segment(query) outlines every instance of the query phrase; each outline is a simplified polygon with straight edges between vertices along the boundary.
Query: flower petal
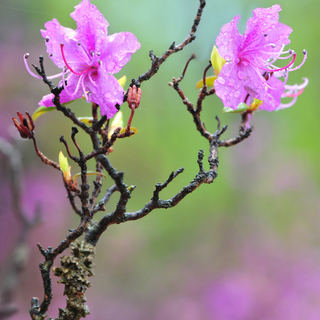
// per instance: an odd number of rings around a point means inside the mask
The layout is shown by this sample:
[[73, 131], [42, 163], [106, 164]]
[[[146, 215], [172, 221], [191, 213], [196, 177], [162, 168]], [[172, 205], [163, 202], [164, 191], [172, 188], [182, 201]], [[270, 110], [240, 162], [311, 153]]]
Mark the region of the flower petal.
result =
[[[75, 75], [71, 74], [68, 78], [67, 82], [68, 82], [67, 90], [63, 90], [60, 94], [60, 102], [61, 104], [65, 104], [71, 101], [82, 97], [83, 93], [81, 85], [79, 85], [78, 81], [81, 81], [80, 76]], [[55, 98], [53, 94], [49, 94], [44, 96], [43, 97], [38, 104], [38, 105], [48, 107], [54, 106], [53, 102], [51, 101]]]
[[77, 41], [77, 35], [76, 31], [72, 30], [72, 29], [61, 26], [57, 19], [54, 19], [45, 23], [46, 30], [40, 30], [42, 35], [46, 40], [47, 52], [52, 60], [59, 68], [64, 68], [65, 64], [62, 57], [60, 46], [61, 43], [64, 43], [64, 48], [66, 52], [71, 51], [70, 43]]
[[107, 38], [107, 43], [104, 44], [104, 48], [101, 51], [101, 60], [108, 62], [104, 64], [107, 72], [113, 74], [119, 72], [124, 65], [131, 59], [132, 54], [138, 50], [141, 46], [137, 39], [135, 35], [129, 32], [122, 32], [113, 34]]
[[278, 22], [279, 18], [278, 12], [281, 11], [280, 5], [275, 5], [269, 8], [258, 8], [253, 11], [253, 17], [248, 19], [246, 30], [244, 34], [245, 41], [243, 47], [242, 53], [248, 53], [256, 58], [260, 58], [266, 60], [271, 56], [266, 52], [275, 53], [280, 52], [284, 45], [291, 43], [288, 37], [292, 30], [290, 27]]
[[[222, 68], [217, 79], [214, 83], [214, 87], [216, 91], [216, 95], [222, 100], [225, 107], [234, 109], [235, 110], [240, 103], [244, 101], [241, 99], [247, 95], [244, 88], [245, 75], [243, 71], [241, 70], [239, 65], [231, 61], [226, 63]], [[241, 75], [239, 78], [239, 74]]]
[[77, 25], [77, 31], [81, 39], [78, 40], [88, 49], [89, 53], [91, 50], [96, 53], [101, 51], [107, 36], [108, 32], [108, 22], [97, 8], [95, 5], [91, 4], [89, 0], [84, 0], [74, 8], [76, 10], [69, 15], [76, 21]]
[[93, 73], [89, 76], [84, 79], [84, 84], [87, 89], [90, 93], [87, 100], [88, 102], [92, 101], [100, 106], [100, 112], [102, 116], [106, 115], [108, 119], [112, 118], [118, 111], [115, 104], [121, 105], [123, 102], [124, 92], [117, 79], [113, 75], [109, 75], [104, 71], [98, 72]]
[[243, 35], [242, 37], [239, 32], [237, 26], [237, 24], [240, 18], [240, 15], [236, 16], [235, 16], [233, 20], [229, 23], [225, 24], [221, 29], [220, 33], [216, 39], [216, 43], [218, 47], [218, 51], [221, 56], [226, 60], [228, 61], [231, 59], [236, 57], [238, 53], [240, 44], [241, 44]]

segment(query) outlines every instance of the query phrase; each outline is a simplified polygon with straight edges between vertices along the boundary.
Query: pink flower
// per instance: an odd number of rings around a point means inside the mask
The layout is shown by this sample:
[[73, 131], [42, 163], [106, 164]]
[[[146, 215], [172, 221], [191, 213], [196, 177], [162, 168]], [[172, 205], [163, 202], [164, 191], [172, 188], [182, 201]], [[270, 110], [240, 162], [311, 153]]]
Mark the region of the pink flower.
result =
[[[122, 67], [131, 59], [131, 55], [140, 48], [140, 44], [135, 36], [129, 32], [121, 32], [108, 36], [108, 22], [94, 5], [90, 4], [90, 0], [84, 0], [75, 7], [75, 11], [70, 15], [77, 22], [77, 29], [75, 30], [61, 26], [59, 22], [55, 19], [45, 24], [46, 30], [41, 30], [41, 34], [45, 38], [47, 49], [49, 56], [56, 65], [64, 71], [60, 74], [52, 77], [62, 76], [59, 86], [64, 85], [64, 89], [60, 95], [60, 99], [61, 103], [66, 103], [84, 96], [88, 102], [93, 102], [100, 105], [100, 109], [101, 115], [105, 115], [109, 118], [113, 117], [117, 111], [116, 105], [121, 105], [123, 102], [123, 90], [117, 80], [113, 75], [121, 70]], [[39, 104], [47, 107], [52, 106], [53, 93], [43, 97]], [[25, 61], [28, 56], [29, 55], [25, 55]], [[39, 77], [32, 73], [33, 76]]]
[[[275, 5], [270, 8], [258, 8], [253, 11], [253, 17], [248, 20], [246, 30], [242, 36], [239, 32], [236, 25], [241, 16], [236, 16], [231, 22], [223, 26], [216, 40], [218, 47], [218, 52], [226, 61], [221, 70], [217, 79], [214, 83], [216, 93], [222, 100], [225, 107], [236, 109], [241, 102], [244, 102], [243, 97], [262, 100], [264, 104], [259, 108], [271, 111], [276, 110], [280, 104], [280, 96], [274, 96], [275, 91], [283, 93], [289, 72], [300, 68], [305, 61], [308, 53], [304, 50], [304, 58], [301, 64], [294, 68], [292, 67], [296, 57], [296, 53], [292, 50], [284, 51], [284, 46], [290, 43], [289, 36], [292, 31], [290, 27], [278, 22], [279, 18], [278, 12], [281, 11], [280, 5]], [[272, 64], [278, 59], [287, 59], [292, 58], [289, 64], [282, 68], [278, 68]], [[283, 82], [277, 79], [281, 77], [285, 78]], [[272, 77], [278, 81], [271, 82]]]

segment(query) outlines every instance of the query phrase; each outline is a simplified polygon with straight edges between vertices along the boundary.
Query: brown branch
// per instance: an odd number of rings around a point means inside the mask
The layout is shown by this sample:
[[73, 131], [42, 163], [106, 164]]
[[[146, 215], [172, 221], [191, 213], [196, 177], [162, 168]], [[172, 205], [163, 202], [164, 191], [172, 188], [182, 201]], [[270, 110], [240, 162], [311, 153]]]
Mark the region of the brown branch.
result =
[[119, 133], [121, 129], [120, 127], [116, 129], [115, 130], [111, 136], [111, 138], [101, 147], [96, 150], [93, 151], [89, 154], [84, 157], [85, 161], [89, 161], [88, 160], [97, 156], [101, 154], [104, 154], [108, 152], [108, 151], [114, 144], [117, 139], [122, 139], [128, 137], [129, 137], [135, 134], [135, 132], [130, 130], [131, 131], [126, 131], [122, 133]]
[[220, 141], [220, 145], [218, 146], [228, 147], [233, 146], [239, 143], [248, 138], [251, 134], [253, 130], [253, 128], [249, 126], [249, 122], [251, 115], [251, 113], [249, 112], [244, 112], [241, 114], [241, 118], [242, 120], [239, 127], [239, 134], [234, 138], [226, 140]]
[[114, 192], [119, 191], [118, 187], [115, 185], [112, 186], [112, 187], [108, 189], [105, 195], [91, 211], [92, 216], [96, 213], [100, 211], [105, 211], [104, 207], [106, 203], [110, 200], [111, 197]]
[[174, 41], [167, 50], [159, 57], [154, 54], [152, 50], [150, 51], [149, 55], [151, 59], [152, 63], [151, 67], [148, 71], [143, 74], [139, 76], [137, 80], [133, 80], [131, 86], [135, 84], [138, 88], [142, 82], [150, 79], [154, 75], [156, 74], [160, 67], [162, 63], [166, 61], [168, 57], [174, 53], [181, 51], [183, 48], [194, 40], [195, 40], [196, 36], [194, 35], [200, 22], [203, 10], [206, 4], [206, 0], [199, 0], [200, 2], [199, 9], [198, 7], [197, 13], [190, 31], [186, 38], [177, 46]]
[[55, 162], [46, 157], [38, 148], [35, 137], [33, 136], [30, 138], [33, 140], [34, 144], [34, 146], [36, 153], [41, 160], [41, 161], [47, 165], [49, 165], [56, 169], [60, 171], [61, 170], [59, 164], [58, 164]]
[[65, 182], [65, 186], [68, 194], [67, 198], [68, 197], [70, 204], [72, 208], [75, 212], [75, 213], [81, 217], [83, 214], [83, 213], [80, 208], [79, 209], [75, 202], [75, 196], [74, 192], [70, 191], [67, 184]]
[[76, 117], [74, 112], [73, 112], [68, 108], [64, 107], [60, 102], [60, 94], [64, 87], [58, 87], [56, 86], [47, 78], [43, 63], [44, 59], [42, 55], [41, 57], [40, 55], [39, 60], [40, 67], [33, 65], [36, 71], [42, 78], [44, 82], [44, 83], [48, 85], [51, 93], [54, 94], [54, 98], [52, 101], [56, 107], [58, 111], [62, 112], [65, 116], [69, 118], [72, 122], [85, 131], [85, 132], [90, 134], [93, 130], [93, 128], [87, 126]]
[[[98, 197], [101, 191], [102, 183], [102, 179], [103, 179], [102, 175], [98, 175], [97, 174], [96, 179], [93, 183], [94, 185], [94, 189], [92, 193], [92, 195], [89, 201], [90, 204], [89, 209], [91, 213], [91, 216], [93, 216], [93, 214], [92, 210], [96, 203]], [[103, 171], [103, 167], [100, 162], [96, 161], [96, 172], [100, 173]]]

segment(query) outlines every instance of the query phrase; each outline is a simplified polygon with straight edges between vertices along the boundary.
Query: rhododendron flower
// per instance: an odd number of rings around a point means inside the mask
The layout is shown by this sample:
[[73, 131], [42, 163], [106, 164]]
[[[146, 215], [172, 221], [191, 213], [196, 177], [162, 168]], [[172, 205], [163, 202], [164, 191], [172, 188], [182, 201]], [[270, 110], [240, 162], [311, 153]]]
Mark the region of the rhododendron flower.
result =
[[[281, 80], [275, 77], [271, 77], [268, 81], [270, 87], [267, 89], [268, 93], [272, 95], [278, 107], [272, 111], [276, 111], [290, 107], [295, 104], [299, 95], [301, 95], [308, 83], [309, 82], [307, 78], [303, 78], [303, 83], [299, 84], [291, 85], [285, 84], [283, 88]], [[236, 109], [229, 108], [225, 107], [222, 112], [233, 113], [248, 111], [246, 112], [252, 112], [258, 109], [265, 109], [263, 106], [265, 102], [252, 97], [246, 93], [241, 97], [241, 101], [246, 101], [238, 105]], [[281, 100], [286, 98], [292, 98], [290, 102], [286, 103], [282, 103]]]
[[[41, 33], [45, 40], [49, 56], [56, 65], [63, 70], [61, 74], [47, 78], [51, 79], [58, 76], [62, 76], [59, 86], [64, 86], [64, 90], [60, 93], [60, 99], [61, 103], [66, 103], [74, 99], [85, 97], [88, 102], [94, 102], [100, 106], [101, 115], [105, 115], [109, 118], [113, 117], [117, 111], [116, 104], [121, 105], [123, 101], [124, 90], [113, 75], [118, 72], [131, 59], [131, 55], [140, 48], [140, 44], [135, 36], [129, 32], [121, 32], [108, 36], [108, 22], [94, 5], [90, 4], [90, 0], [84, 0], [75, 7], [75, 11], [70, 15], [77, 22], [77, 29], [75, 30], [61, 26], [59, 22], [55, 19], [45, 24], [46, 30], [41, 30]], [[53, 95], [49, 94], [42, 99], [38, 104], [48, 107], [53, 105]], [[25, 63], [28, 56], [29, 55], [25, 55]], [[40, 78], [40, 77], [32, 73], [33, 76]], [[31, 72], [26, 63], [27, 69]]]
[[[284, 51], [284, 46], [290, 43], [289, 36], [292, 31], [290, 27], [278, 22], [279, 18], [278, 12], [281, 11], [280, 5], [275, 5], [270, 8], [258, 8], [253, 11], [253, 17], [248, 20], [246, 30], [242, 36], [239, 32], [236, 25], [241, 16], [236, 16], [231, 22], [223, 26], [216, 40], [219, 54], [226, 60], [220, 71], [217, 79], [214, 83], [216, 94], [220, 97], [227, 108], [236, 109], [239, 104], [244, 102], [243, 97], [247, 100], [249, 97], [264, 101], [260, 108], [270, 111], [278, 109], [280, 102], [280, 98], [284, 91], [289, 72], [298, 69], [305, 61], [308, 53], [304, 50], [304, 58], [302, 62], [299, 66], [292, 68], [297, 54], [292, 50]], [[278, 59], [292, 59], [285, 67], [277, 68], [273, 63]], [[274, 96], [275, 91], [282, 94]], [[284, 78], [284, 81], [279, 80], [280, 77]], [[269, 81], [274, 78], [277, 81]]]

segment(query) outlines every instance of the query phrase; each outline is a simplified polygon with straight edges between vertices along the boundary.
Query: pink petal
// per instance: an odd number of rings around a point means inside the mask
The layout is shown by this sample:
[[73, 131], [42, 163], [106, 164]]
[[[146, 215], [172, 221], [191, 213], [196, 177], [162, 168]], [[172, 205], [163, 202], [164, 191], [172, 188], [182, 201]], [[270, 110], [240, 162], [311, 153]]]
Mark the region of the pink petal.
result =
[[235, 16], [233, 20], [229, 23], [225, 24], [221, 29], [220, 33], [216, 39], [216, 43], [218, 47], [219, 54], [227, 60], [227, 61], [234, 57], [236, 57], [238, 53], [240, 44], [241, 44], [243, 35], [242, 37], [239, 32], [237, 26], [237, 24], [240, 18], [240, 16], [241, 15]]
[[59, 68], [63, 68], [65, 64], [62, 57], [60, 46], [61, 43], [64, 43], [64, 48], [66, 52], [73, 51], [70, 47], [77, 39], [77, 35], [75, 31], [69, 28], [61, 26], [57, 19], [54, 19], [45, 23], [46, 30], [41, 30], [41, 34], [45, 39], [47, 38], [46, 42], [47, 52], [52, 60]]
[[[74, 75], [70, 75], [68, 78], [68, 84], [67, 89], [68, 87], [68, 92], [66, 90], [62, 90], [60, 94], [60, 103], [63, 104], [67, 103], [71, 101], [82, 97], [83, 96], [83, 92], [81, 87], [80, 85], [78, 89], [76, 92], [77, 83], [78, 85], [77, 81], [79, 80], [79, 76]], [[54, 97], [54, 95], [53, 94], [49, 94], [44, 96], [43, 97], [38, 104], [38, 105], [48, 107], [54, 106], [53, 102], [52, 101]]]
[[112, 118], [119, 110], [115, 107], [116, 104], [121, 105], [123, 102], [124, 93], [123, 89], [119, 84], [117, 79], [112, 75], [108, 75], [104, 70], [98, 73], [92, 74], [91, 79], [87, 76], [84, 81], [87, 89], [91, 94], [89, 96], [91, 101], [98, 104], [100, 107], [100, 112], [102, 116], [106, 115], [108, 119]]
[[245, 73], [238, 67], [240, 66], [232, 61], [226, 63], [221, 70], [217, 79], [214, 83], [214, 87], [216, 91], [216, 95], [223, 101], [224, 106], [229, 108], [236, 109], [239, 104], [243, 102], [243, 98], [247, 95], [244, 89]]
[[101, 60], [106, 62], [104, 65], [107, 72], [113, 74], [119, 72], [122, 68], [131, 58], [132, 54], [138, 50], [141, 46], [136, 37], [136, 36], [129, 32], [121, 32], [108, 36], [107, 42], [105, 46], [101, 52]]
[[292, 30], [290, 27], [278, 22], [279, 18], [278, 12], [282, 10], [279, 5], [275, 5], [270, 8], [258, 8], [253, 11], [253, 17], [248, 20], [247, 24], [247, 28], [244, 34], [245, 41], [243, 47], [242, 52], [249, 52], [252, 56], [266, 60], [271, 56], [265, 53], [267, 52], [274, 53], [281, 51], [283, 45], [290, 43], [288, 37]]
[[109, 23], [100, 12], [95, 5], [90, 4], [90, 0], [84, 0], [75, 7], [75, 11], [69, 15], [77, 22], [77, 31], [80, 37], [79, 41], [88, 49], [88, 51], [100, 52], [105, 43], [108, 32], [108, 27]]
[[53, 102], [51, 101], [54, 99], [54, 95], [53, 94], [49, 94], [44, 96], [43, 97], [39, 102], [38, 105], [41, 106], [50, 107], [54, 106]]
[[269, 107], [264, 103], [258, 108], [269, 111], [272, 111], [277, 110], [281, 102], [281, 97], [284, 91], [284, 83], [276, 77], [274, 76], [272, 76], [267, 82], [267, 83], [269, 87], [267, 91], [270, 95], [271, 94], [275, 102], [274, 107], [272, 108]]

